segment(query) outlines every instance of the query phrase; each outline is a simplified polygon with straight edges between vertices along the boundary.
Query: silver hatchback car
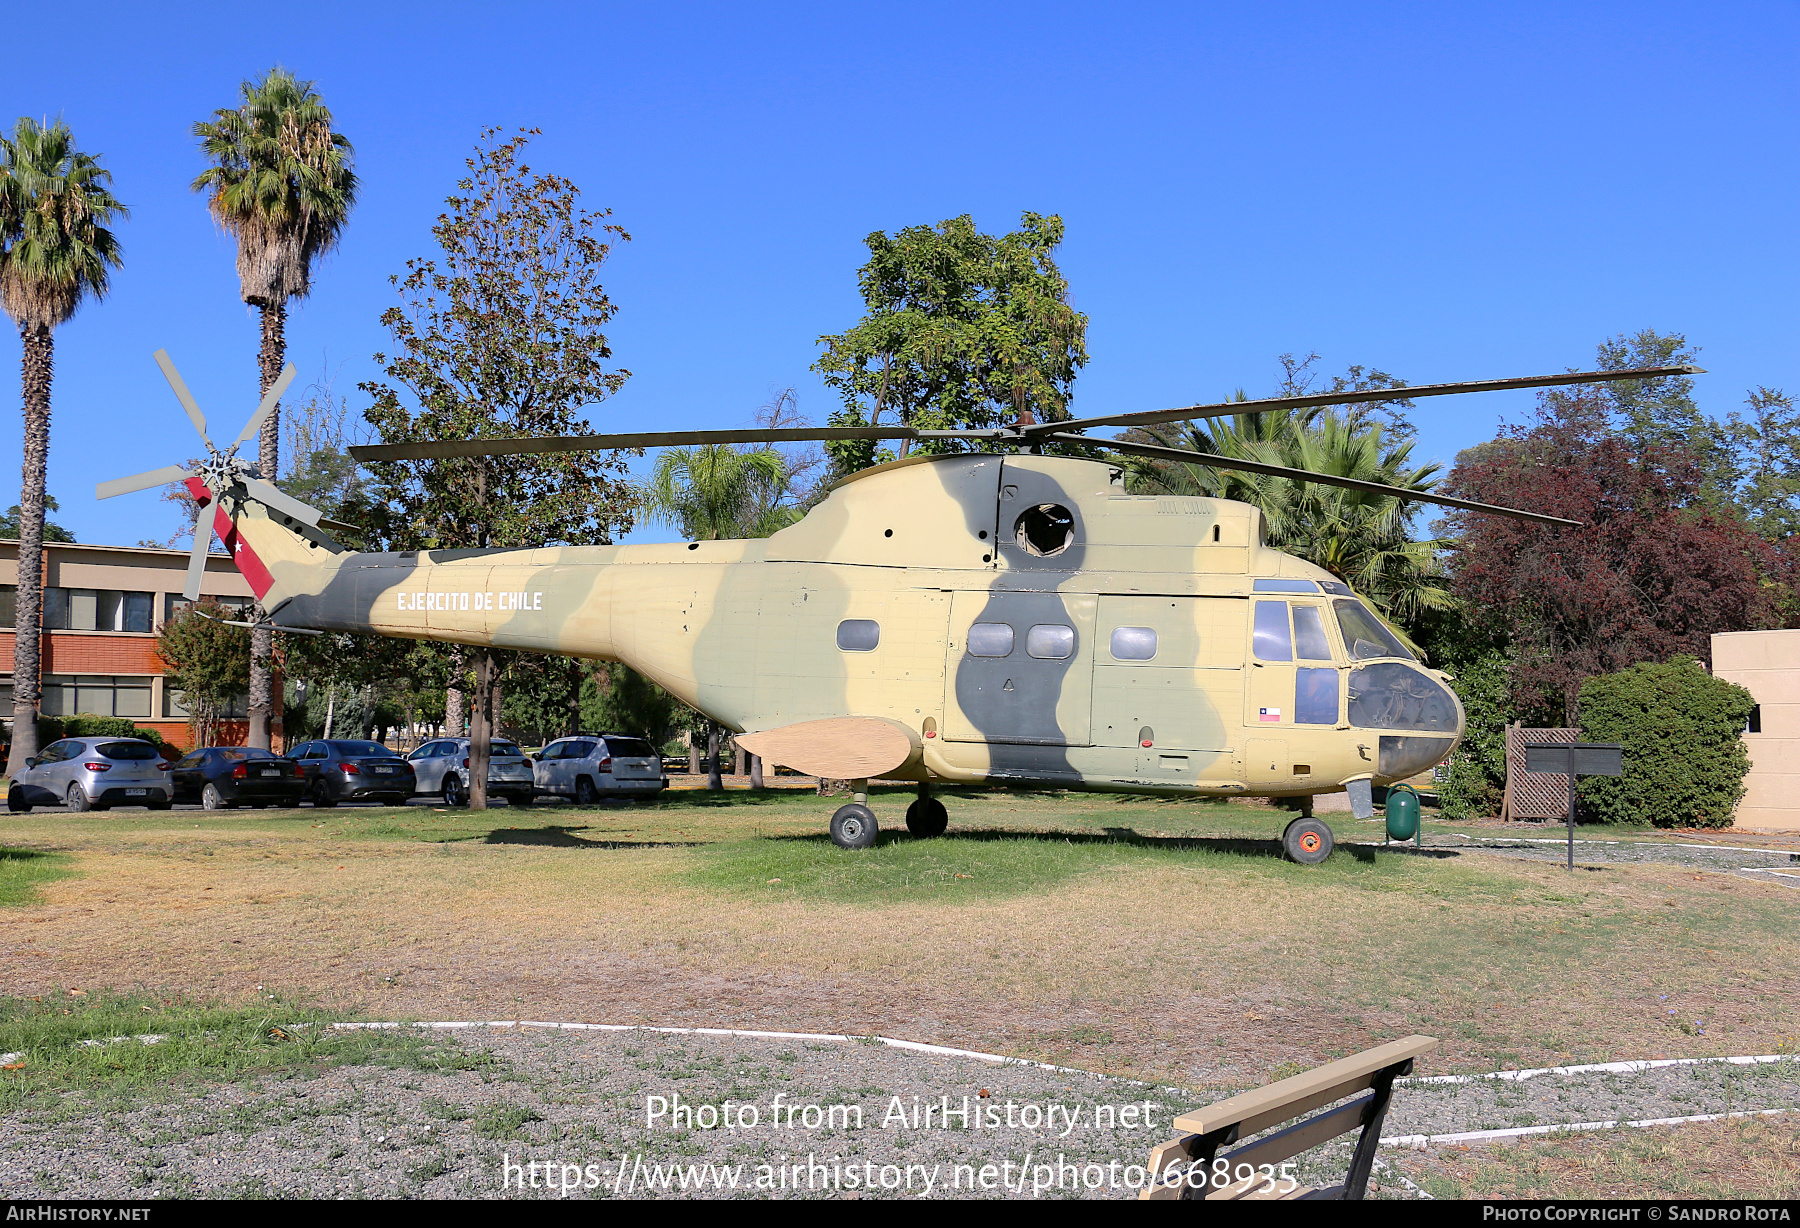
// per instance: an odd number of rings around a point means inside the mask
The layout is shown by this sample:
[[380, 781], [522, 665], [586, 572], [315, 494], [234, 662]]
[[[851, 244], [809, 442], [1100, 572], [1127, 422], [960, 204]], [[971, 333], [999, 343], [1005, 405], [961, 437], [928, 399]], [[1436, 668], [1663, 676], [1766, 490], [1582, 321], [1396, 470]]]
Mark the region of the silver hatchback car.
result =
[[[444, 738], [425, 743], [407, 757], [415, 775], [414, 795], [441, 795], [448, 806], [462, 806], [468, 801], [470, 739], [465, 738]], [[531, 805], [536, 793], [533, 766], [517, 745], [500, 739], [490, 741], [490, 755], [487, 789], [489, 795], [504, 797], [511, 805]]]
[[169, 810], [174, 796], [170, 762], [154, 744], [136, 739], [104, 738], [75, 738], [55, 742], [27, 762], [26, 769], [13, 780], [8, 791], [8, 809], [14, 813], [28, 811], [34, 806], [65, 805], [72, 813], [106, 809], [114, 805], [133, 805]]
[[575, 735], [549, 743], [535, 759], [536, 783], [540, 792], [569, 798], [579, 804], [590, 804], [605, 796], [627, 796], [650, 799], [667, 787], [659, 751], [643, 738], [616, 734]]

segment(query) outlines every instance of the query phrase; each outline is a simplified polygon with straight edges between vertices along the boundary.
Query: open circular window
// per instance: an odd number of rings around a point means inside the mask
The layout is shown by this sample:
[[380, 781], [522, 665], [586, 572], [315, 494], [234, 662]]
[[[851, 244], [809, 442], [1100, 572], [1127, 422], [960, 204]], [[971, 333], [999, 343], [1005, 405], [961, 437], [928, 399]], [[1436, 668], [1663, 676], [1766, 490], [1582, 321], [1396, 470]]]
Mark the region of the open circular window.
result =
[[1015, 523], [1015, 537], [1020, 547], [1031, 554], [1039, 556], [1052, 556], [1061, 552], [1073, 543], [1075, 536], [1073, 514], [1065, 507], [1054, 504], [1042, 504], [1029, 508], [1020, 515]]

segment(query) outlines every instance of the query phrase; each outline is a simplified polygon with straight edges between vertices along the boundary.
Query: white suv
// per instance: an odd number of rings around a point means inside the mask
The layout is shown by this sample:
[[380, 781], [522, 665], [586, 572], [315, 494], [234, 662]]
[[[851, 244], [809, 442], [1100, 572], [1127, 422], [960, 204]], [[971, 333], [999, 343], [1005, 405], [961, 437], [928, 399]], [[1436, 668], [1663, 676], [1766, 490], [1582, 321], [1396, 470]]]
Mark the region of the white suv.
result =
[[667, 787], [658, 750], [643, 738], [616, 734], [583, 734], [552, 741], [536, 756], [533, 771], [538, 792], [569, 798], [579, 804], [591, 804], [606, 796], [654, 797]]

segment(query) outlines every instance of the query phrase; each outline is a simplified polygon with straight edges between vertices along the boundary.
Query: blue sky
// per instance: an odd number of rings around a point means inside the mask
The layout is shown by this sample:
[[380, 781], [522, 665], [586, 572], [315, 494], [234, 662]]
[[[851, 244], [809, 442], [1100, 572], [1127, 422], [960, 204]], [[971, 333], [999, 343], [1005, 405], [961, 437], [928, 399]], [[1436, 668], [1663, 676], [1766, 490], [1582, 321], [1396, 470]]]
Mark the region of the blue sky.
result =
[[[61, 521], [83, 541], [129, 543], [174, 531], [173, 513], [149, 492], [96, 504], [92, 483], [191, 456], [195, 440], [149, 355], [168, 347], [213, 420], [233, 433], [255, 403], [256, 318], [239, 300], [231, 245], [187, 186], [203, 167], [190, 126], [237, 101], [239, 82], [278, 63], [315, 83], [354, 147], [364, 192], [343, 241], [289, 317], [289, 354], [307, 381], [328, 371], [354, 408], [386, 337], [377, 317], [394, 299], [387, 277], [430, 248], [429, 227], [484, 125], [540, 127], [531, 163], [572, 179], [634, 237], [609, 262], [606, 284], [620, 311], [608, 336], [631, 380], [589, 416], [597, 430], [744, 425], [773, 390], [792, 385], [815, 422], [836, 404], [811, 371], [819, 338], [856, 321], [863, 236], [969, 212], [985, 230], [1012, 229], [1023, 210], [1061, 214], [1068, 228], [1060, 263], [1091, 326], [1073, 409], [1086, 416], [1269, 390], [1282, 352], [1320, 352], [1326, 369], [1373, 364], [1415, 383], [1533, 374], [1588, 364], [1603, 337], [1644, 328], [1683, 332], [1702, 349], [1701, 404], [1722, 415], [1756, 384], [1800, 389], [1796, 294], [1796, 73], [1800, 12], [1793, 4], [1511, 4], [311, 4], [303, 21], [241, 5], [83, 5], [80, 35], [37, 41], [0, 75], [0, 120], [61, 115], [113, 173], [115, 193], [133, 209], [112, 294], [59, 329], [50, 479]], [[1448, 459], [1530, 405], [1529, 393], [1420, 402], [1418, 456]], [[19, 416], [0, 415], [0, 457], [18, 456]], [[0, 371], [17, 372], [17, 332], [0, 334]]]

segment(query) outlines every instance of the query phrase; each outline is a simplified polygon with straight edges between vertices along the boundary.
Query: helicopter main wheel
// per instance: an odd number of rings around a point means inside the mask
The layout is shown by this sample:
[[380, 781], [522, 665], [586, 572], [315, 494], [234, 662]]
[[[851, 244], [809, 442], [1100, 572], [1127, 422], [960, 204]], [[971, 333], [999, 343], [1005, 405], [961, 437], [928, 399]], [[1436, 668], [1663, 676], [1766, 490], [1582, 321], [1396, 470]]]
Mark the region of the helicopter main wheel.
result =
[[875, 843], [878, 833], [878, 825], [875, 815], [868, 807], [858, 804], [849, 804], [834, 812], [830, 825], [831, 839], [838, 847], [848, 849], [862, 849], [870, 847]]
[[937, 837], [943, 834], [947, 827], [948, 817], [946, 807], [936, 797], [921, 797], [911, 804], [906, 813], [906, 825], [912, 835], [923, 838]]
[[1329, 827], [1313, 818], [1299, 818], [1290, 823], [1284, 831], [1282, 838], [1283, 853], [1291, 860], [1302, 865], [1316, 865], [1327, 859], [1335, 848], [1335, 840]]

